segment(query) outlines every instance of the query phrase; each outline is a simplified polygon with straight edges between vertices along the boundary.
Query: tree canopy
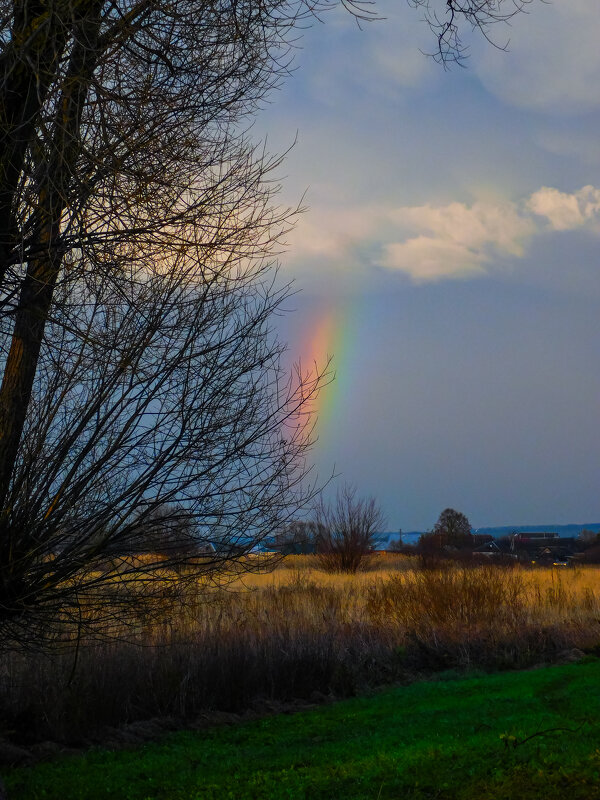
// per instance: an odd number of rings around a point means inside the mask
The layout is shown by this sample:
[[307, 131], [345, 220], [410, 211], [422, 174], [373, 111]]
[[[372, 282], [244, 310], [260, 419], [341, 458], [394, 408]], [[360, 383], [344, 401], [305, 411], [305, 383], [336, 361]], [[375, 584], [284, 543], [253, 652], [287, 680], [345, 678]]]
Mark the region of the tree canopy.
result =
[[466, 542], [471, 540], [471, 525], [466, 515], [451, 508], [446, 508], [441, 513], [433, 529], [433, 533], [441, 535], [449, 545], [460, 546]]

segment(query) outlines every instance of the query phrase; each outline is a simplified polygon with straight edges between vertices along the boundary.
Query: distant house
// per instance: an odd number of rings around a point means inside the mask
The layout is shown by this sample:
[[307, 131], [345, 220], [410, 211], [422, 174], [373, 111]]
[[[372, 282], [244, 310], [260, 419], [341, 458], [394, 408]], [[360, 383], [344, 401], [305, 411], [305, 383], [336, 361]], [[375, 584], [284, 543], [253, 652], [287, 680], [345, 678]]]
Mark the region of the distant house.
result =
[[493, 540], [484, 543], [478, 546], [473, 549], [473, 553], [476, 553], [484, 555], [494, 555], [502, 553], [503, 551], [498, 542]]
[[550, 565], [568, 565], [577, 553], [577, 544], [574, 538], [560, 537], [558, 533], [550, 532], [530, 532], [522, 533], [516, 532], [511, 538], [511, 551], [522, 561]]
[[518, 560], [523, 563], [533, 563], [551, 566], [568, 566], [576, 556], [578, 550], [577, 541], [573, 538], [561, 537], [556, 533], [539, 531], [541, 532], [516, 532], [512, 536], [494, 540], [483, 543], [473, 549], [473, 556], [485, 559], [490, 558], [507, 560], [512, 559]]
[[517, 532], [512, 535], [512, 541], [516, 548], [522, 546], [538, 546], [553, 543], [560, 539], [559, 534], [555, 532]]
[[511, 549], [511, 543], [508, 539], [492, 540], [483, 543], [473, 549], [473, 555], [476, 557], [499, 559], [516, 559], [517, 555]]

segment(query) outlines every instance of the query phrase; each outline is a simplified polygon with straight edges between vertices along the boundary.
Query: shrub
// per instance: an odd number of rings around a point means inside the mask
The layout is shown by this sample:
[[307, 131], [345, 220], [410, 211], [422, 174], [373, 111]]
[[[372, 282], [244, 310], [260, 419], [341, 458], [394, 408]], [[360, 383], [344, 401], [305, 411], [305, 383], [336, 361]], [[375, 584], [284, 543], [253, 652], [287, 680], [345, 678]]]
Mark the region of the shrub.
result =
[[378, 533], [384, 525], [384, 518], [373, 496], [365, 499], [356, 497], [356, 488], [346, 484], [342, 489], [337, 491], [335, 504], [325, 505], [322, 501], [317, 510], [317, 526], [320, 532], [317, 549], [320, 567], [328, 572], [342, 572], [355, 573], [360, 569], [365, 568], [373, 555], [380, 537]]

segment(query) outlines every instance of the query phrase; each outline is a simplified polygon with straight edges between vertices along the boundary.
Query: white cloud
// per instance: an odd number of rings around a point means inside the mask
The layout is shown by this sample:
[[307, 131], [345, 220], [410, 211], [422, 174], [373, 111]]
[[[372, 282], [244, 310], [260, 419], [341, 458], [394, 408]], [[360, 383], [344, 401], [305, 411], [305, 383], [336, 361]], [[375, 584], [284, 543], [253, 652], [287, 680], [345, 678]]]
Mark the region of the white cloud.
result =
[[302, 218], [293, 235], [287, 260], [302, 264], [318, 264], [321, 270], [334, 266], [349, 273], [364, 269], [369, 264], [405, 273], [415, 283], [482, 276], [498, 268], [499, 263], [524, 257], [532, 237], [585, 227], [600, 234], [600, 189], [587, 185], [573, 193], [566, 193], [551, 187], [543, 187], [520, 202], [478, 201], [470, 205], [457, 202], [436, 206], [431, 204], [409, 207], [376, 206], [329, 209], [314, 209]]
[[347, 259], [352, 250], [376, 236], [386, 211], [382, 208], [370, 207], [356, 208], [334, 209], [312, 208], [300, 217], [294, 229], [288, 237], [289, 258], [295, 261], [314, 258], [334, 260]]
[[425, 206], [399, 209], [390, 215], [400, 223], [419, 233], [400, 242], [392, 242], [385, 246], [383, 265], [406, 272], [417, 282], [434, 280], [446, 277], [462, 277], [483, 272], [486, 263], [495, 255], [523, 256], [523, 242], [534, 233], [535, 227], [530, 219], [521, 215], [513, 204], [476, 202], [470, 207], [462, 203], [454, 203], [441, 207]]
[[415, 283], [423, 283], [448, 278], [473, 277], [484, 272], [479, 256], [461, 243], [425, 236], [418, 236], [403, 242], [394, 242], [384, 246], [383, 266], [406, 273]]
[[527, 203], [533, 214], [546, 217], [553, 229], [558, 231], [575, 229], [590, 223], [600, 224], [600, 190], [588, 185], [574, 193], [565, 193], [551, 187], [543, 187], [532, 195]]

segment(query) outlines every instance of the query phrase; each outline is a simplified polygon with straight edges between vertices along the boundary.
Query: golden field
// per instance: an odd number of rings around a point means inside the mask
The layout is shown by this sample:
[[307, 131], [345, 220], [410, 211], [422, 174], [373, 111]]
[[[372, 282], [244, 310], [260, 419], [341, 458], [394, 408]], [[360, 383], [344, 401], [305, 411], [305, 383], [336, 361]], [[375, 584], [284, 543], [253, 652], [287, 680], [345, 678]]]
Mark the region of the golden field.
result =
[[386, 683], [411, 681], [438, 671], [470, 669], [496, 670], [525, 667], [600, 653], [600, 571], [597, 567], [549, 568], [444, 565], [438, 569], [420, 570], [416, 559], [390, 554], [374, 558], [367, 571], [351, 575], [324, 573], [310, 556], [284, 558], [273, 569], [254, 563], [254, 573], [231, 573], [223, 586], [164, 574], [165, 595], [152, 613], [121, 631], [121, 639], [83, 640], [76, 655], [72, 646], [49, 654], [7, 652], [0, 664], [0, 710], [8, 730], [27, 731], [33, 739], [48, 738], [76, 742], [88, 738], [104, 727], [164, 716], [188, 721], [219, 712], [243, 713], [275, 705], [352, 695]]

